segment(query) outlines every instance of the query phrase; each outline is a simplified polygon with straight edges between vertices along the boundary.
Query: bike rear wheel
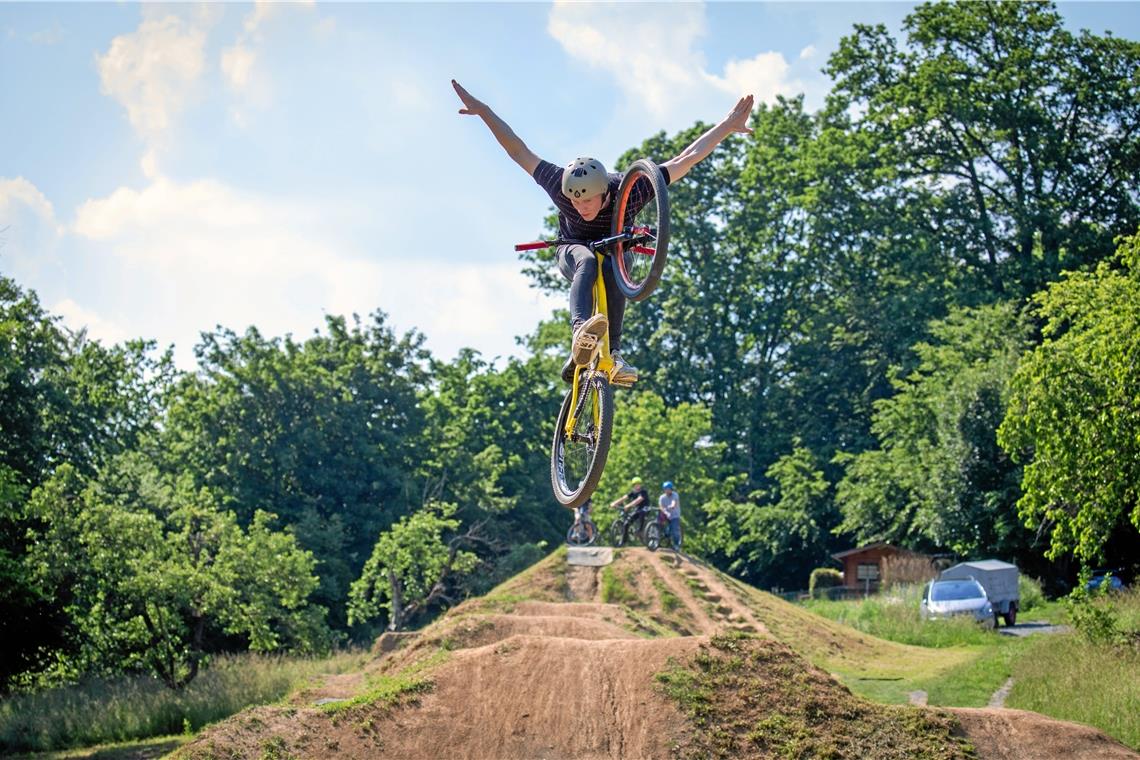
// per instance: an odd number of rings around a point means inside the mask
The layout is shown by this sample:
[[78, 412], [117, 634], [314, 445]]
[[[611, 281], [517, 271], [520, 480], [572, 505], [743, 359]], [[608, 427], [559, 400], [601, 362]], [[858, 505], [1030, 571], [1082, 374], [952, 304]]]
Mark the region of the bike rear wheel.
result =
[[[576, 396], [573, 387], [564, 399], [554, 433], [551, 451], [551, 477], [554, 496], [558, 503], [569, 508], [576, 508], [585, 502], [596, 489], [607, 459], [611, 440], [613, 420], [613, 391], [605, 375], [597, 372], [581, 371]], [[567, 431], [567, 422], [573, 414], [575, 424]]]
[[661, 534], [661, 528], [659, 523], [654, 521], [647, 524], [644, 533], [646, 547], [651, 551], [656, 551], [660, 544]]
[[659, 168], [648, 159], [639, 159], [632, 164], [622, 180], [614, 200], [612, 235], [633, 232], [633, 239], [616, 243], [613, 253], [616, 281], [620, 290], [629, 300], [638, 301], [646, 299], [657, 286], [665, 265], [669, 233], [669, 205], [666, 184]]

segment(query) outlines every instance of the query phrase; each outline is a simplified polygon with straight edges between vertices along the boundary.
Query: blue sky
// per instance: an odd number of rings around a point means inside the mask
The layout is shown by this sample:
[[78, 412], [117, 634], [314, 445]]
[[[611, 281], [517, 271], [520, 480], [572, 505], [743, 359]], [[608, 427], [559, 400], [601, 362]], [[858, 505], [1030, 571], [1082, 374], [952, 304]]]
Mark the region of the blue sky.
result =
[[[657, 130], [677, 131], [699, 120], [715, 122], [747, 91], [768, 102], [778, 94], [805, 94], [809, 107], [818, 106], [829, 85], [819, 70], [854, 22], [883, 23], [897, 33], [911, 3], [589, 3], [258, 4], [0, 3], [0, 272], [37, 291], [45, 308], [104, 342], [144, 336], [175, 347], [179, 366], [191, 368], [198, 334], [217, 325], [303, 338], [323, 325], [323, 315], [386, 311], [397, 330], [418, 329], [440, 359], [470, 345], [489, 358], [516, 353], [515, 339], [564, 302], [529, 289], [512, 245], [537, 235], [550, 202], [530, 179], [506, 157], [479, 120], [459, 116], [451, 77], [496, 109], [536, 154], [558, 163], [589, 153], [607, 162]], [[1070, 26], [1140, 40], [1140, 4], [1086, 2], [1058, 6]]]

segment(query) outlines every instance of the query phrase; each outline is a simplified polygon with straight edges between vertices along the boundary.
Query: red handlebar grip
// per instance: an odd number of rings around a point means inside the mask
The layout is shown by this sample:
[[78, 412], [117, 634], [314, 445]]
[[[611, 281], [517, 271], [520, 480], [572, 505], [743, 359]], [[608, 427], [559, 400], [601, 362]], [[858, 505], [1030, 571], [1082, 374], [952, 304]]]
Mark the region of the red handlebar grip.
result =
[[544, 241], [538, 241], [534, 242], [515, 244], [515, 250], [520, 251], [531, 250], [550, 247], [551, 244]]

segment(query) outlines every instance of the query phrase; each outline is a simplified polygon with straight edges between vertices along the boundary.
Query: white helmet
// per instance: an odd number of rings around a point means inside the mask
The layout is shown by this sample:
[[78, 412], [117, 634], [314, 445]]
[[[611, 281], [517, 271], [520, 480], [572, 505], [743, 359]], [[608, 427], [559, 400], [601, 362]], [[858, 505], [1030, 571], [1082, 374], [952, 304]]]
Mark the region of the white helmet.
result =
[[602, 194], [608, 190], [609, 179], [603, 164], [596, 159], [588, 157], [579, 157], [566, 166], [562, 178], [562, 191], [565, 196], [575, 200]]

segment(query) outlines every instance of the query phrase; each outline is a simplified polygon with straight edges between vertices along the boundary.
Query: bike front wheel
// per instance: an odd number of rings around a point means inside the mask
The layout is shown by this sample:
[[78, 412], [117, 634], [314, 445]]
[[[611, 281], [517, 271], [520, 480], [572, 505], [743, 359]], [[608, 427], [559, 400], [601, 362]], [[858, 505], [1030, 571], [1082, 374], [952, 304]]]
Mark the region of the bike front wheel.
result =
[[646, 547], [651, 551], [656, 551], [660, 544], [661, 534], [661, 529], [660, 524], [655, 521], [647, 524], [644, 533]]
[[657, 286], [664, 268], [669, 238], [669, 205], [666, 184], [659, 168], [651, 160], [639, 159], [632, 164], [623, 179], [615, 196], [612, 235], [631, 234], [632, 238], [614, 244], [613, 259], [617, 285], [624, 295], [632, 301], [645, 300]]
[[577, 525], [571, 526], [568, 532], [566, 541], [568, 545], [575, 546], [585, 546], [592, 545], [597, 537], [597, 530], [595, 525], [590, 520]]
[[611, 544], [615, 547], [620, 547], [624, 544], [623, 527], [623, 522], [620, 517], [610, 526], [610, 536]]
[[558, 503], [569, 508], [576, 508], [585, 502], [597, 487], [609, 452], [614, 414], [612, 388], [603, 373], [582, 371], [576, 392], [573, 388], [565, 396], [556, 424], [551, 451], [551, 477], [554, 496]]

